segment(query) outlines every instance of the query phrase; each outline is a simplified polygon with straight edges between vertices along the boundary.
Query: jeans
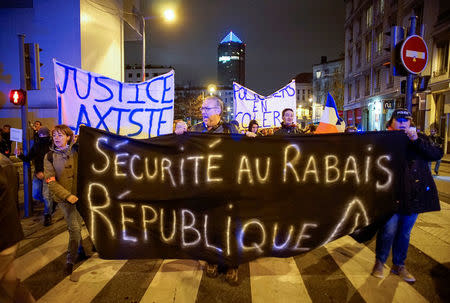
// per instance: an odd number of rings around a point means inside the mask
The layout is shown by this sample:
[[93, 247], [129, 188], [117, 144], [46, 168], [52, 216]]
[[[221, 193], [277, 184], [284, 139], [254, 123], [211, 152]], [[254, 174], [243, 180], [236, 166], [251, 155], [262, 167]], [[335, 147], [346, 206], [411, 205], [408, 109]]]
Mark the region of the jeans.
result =
[[43, 180], [39, 179], [35, 176], [34, 175], [32, 182], [32, 198], [36, 200], [44, 203], [44, 215], [46, 215], [51, 214], [53, 201], [52, 200], [49, 195], [49, 191], [47, 183]]
[[[441, 162], [441, 160], [437, 160], [435, 164], [434, 171], [437, 176], [439, 169]], [[432, 166], [432, 162], [428, 162], [429, 169], [431, 170]]]
[[441, 162], [441, 160], [437, 160], [435, 164], [435, 166], [434, 170], [437, 175], [438, 173]]
[[385, 263], [389, 255], [392, 246], [393, 265], [403, 266], [407, 255], [408, 245], [409, 247], [410, 234], [417, 218], [418, 214], [405, 215], [399, 214], [395, 214], [378, 230], [376, 245], [376, 258], [383, 263]]
[[67, 255], [67, 263], [75, 264], [76, 260], [79, 253], [84, 252], [81, 244], [82, 236], [81, 238], [82, 219], [76, 207], [76, 204], [72, 204], [66, 201], [57, 203], [63, 212], [65, 220], [66, 221], [69, 233], [69, 239]]

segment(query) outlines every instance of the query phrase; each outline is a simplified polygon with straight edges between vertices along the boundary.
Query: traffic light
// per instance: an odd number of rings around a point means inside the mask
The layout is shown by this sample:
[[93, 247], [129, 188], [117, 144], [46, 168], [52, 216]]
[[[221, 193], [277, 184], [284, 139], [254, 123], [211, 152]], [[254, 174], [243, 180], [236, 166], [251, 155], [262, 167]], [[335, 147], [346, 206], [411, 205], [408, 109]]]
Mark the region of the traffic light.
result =
[[44, 78], [40, 76], [40, 68], [43, 64], [40, 61], [40, 56], [39, 52], [43, 50], [39, 48], [39, 44], [35, 43], [26, 43], [24, 48], [25, 56], [26, 81], [27, 90], [41, 90], [41, 82]]
[[403, 27], [399, 26], [392, 26], [390, 32], [385, 34], [390, 35], [390, 50], [391, 54], [390, 69], [392, 76], [406, 76], [407, 73], [401, 61], [400, 53], [402, 44], [405, 38], [405, 32]]
[[17, 90], [11, 90], [9, 94], [9, 98], [11, 103], [15, 105], [19, 105], [20, 106], [25, 105], [26, 101], [26, 91], [21, 89]]

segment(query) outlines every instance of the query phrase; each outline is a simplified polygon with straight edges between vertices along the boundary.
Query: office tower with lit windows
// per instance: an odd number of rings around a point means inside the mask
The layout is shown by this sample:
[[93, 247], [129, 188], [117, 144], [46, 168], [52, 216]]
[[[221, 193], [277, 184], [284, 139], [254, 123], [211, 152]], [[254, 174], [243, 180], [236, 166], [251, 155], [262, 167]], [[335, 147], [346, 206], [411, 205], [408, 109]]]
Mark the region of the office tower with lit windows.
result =
[[232, 82], [236, 82], [242, 85], [245, 85], [245, 44], [232, 32], [224, 37], [218, 46], [218, 84], [225, 86], [232, 86]]

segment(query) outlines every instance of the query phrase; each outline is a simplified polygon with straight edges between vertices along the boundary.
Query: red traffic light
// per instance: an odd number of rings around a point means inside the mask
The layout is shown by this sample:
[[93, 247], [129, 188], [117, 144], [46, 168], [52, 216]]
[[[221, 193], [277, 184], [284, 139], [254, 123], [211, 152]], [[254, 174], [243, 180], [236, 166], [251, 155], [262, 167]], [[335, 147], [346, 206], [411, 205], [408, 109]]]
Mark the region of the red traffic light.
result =
[[19, 106], [25, 105], [26, 99], [26, 91], [25, 91], [21, 89], [17, 90], [11, 90], [9, 96], [10, 102], [15, 105], [21, 105]]

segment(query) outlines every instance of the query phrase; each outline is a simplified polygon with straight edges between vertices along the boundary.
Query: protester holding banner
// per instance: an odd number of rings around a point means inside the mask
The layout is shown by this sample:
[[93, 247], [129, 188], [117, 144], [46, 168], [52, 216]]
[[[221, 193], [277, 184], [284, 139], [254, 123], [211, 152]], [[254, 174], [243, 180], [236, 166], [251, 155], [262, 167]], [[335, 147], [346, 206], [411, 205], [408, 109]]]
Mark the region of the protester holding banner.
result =
[[291, 108], [285, 108], [282, 112], [282, 119], [281, 128], [277, 130], [274, 134], [275, 135], [280, 136], [289, 135], [302, 134], [302, 132], [298, 129], [296, 124], [294, 122], [295, 117], [294, 112]]
[[258, 132], [259, 126], [259, 125], [257, 121], [255, 120], [251, 120], [247, 129], [246, 134], [249, 137], [263, 136]]
[[[225, 122], [221, 117], [223, 110], [223, 101], [219, 97], [213, 96], [208, 96], [203, 102], [201, 109], [201, 111], [203, 122], [194, 125], [191, 129], [192, 132], [215, 133], [239, 133], [238, 128], [233, 124]], [[224, 267], [220, 270], [226, 272], [226, 281], [232, 285], [238, 284], [238, 268], [230, 268]], [[206, 272], [207, 276], [214, 278], [218, 276], [219, 272], [219, 265], [207, 263], [206, 266]]]
[[67, 125], [56, 125], [52, 132], [54, 147], [45, 155], [44, 162], [44, 169], [45, 179], [48, 184], [51, 193], [54, 200], [62, 210], [66, 221], [69, 233], [69, 240], [66, 266], [64, 272], [69, 276], [73, 270], [73, 266], [77, 259], [85, 259], [86, 257], [84, 250], [81, 244], [81, 235], [82, 219], [77, 209], [76, 204], [79, 198], [76, 196], [77, 174], [77, 165], [78, 155], [76, 148], [73, 144], [73, 132]]
[[16, 150], [16, 154], [22, 161], [27, 162], [33, 161], [34, 169], [34, 174], [32, 183], [33, 193], [33, 199], [37, 200], [44, 203], [44, 226], [49, 226], [51, 223], [52, 201], [50, 197], [49, 198], [48, 186], [44, 180], [44, 158], [47, 152], [49, 152], [52, 142], [50, 138], [50, 132], [48, 128], [44, 126], [39, 128], [37, 132], [39, 137], [35, 142], [27, 155], [21, 154], [20, 150]]
[[398, 275], [404, 280], [408, 282], [415, 282], [416, 280], [412, 274], [405, 268], [405, 261], [409, 244], [410, 234], [419, 213], [441, 210], [436, 186], [428, 166], [428, 162], [437, 160], [441, 158], [443, 154], [442, 149], [432, 144], [424, 134], [418, 134], [415, 128], [411, 127], [412, 117], [408, 110], [404, 109], [396, 109], [391, 118], [387, 123], [388, 130], [397, 130], [404, 131], [410, 140], [406, 150], [405, 156], [407, 163], [404, 169], [404, 182], [401, 191], [401, 197], [398, 212], [393, 215], [378, 232], [377, 236], [376, 251], [376, 261], [372, 273], [373, 277], [384, 278], [383, 268], [392, 246], [393, 262], [393, 266], [391, 272]]
[[201, 109], [202, 116], [204, 121], [193, 126], [192, 125], [191, 131], [194, 132], [222, 133], [239, 133], [239, 131], [235, 125], [226, 122], [222, 119], [221, 115], [223, 111], [223, 101], [219, 97], [213, 96], [207, 96], [203, 102]]

